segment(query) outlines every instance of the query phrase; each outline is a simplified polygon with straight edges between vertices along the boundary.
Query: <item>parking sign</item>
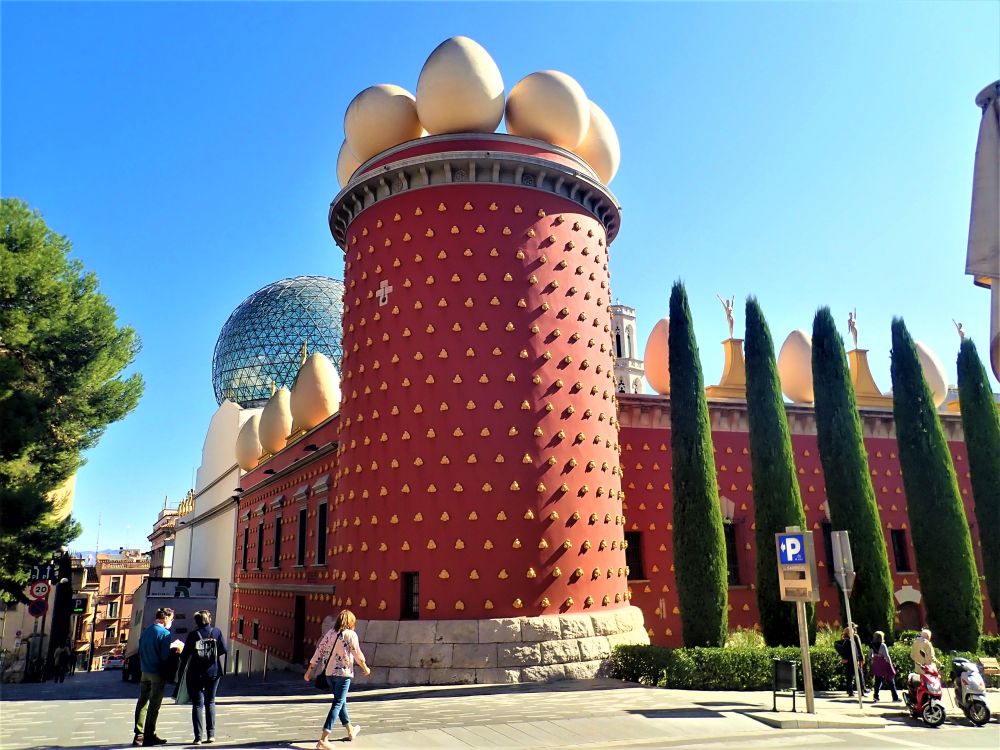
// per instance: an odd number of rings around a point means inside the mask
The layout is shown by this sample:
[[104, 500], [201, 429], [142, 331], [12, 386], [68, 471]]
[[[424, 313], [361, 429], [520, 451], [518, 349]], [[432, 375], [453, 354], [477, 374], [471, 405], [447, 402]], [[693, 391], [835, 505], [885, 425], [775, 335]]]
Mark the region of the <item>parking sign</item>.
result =
[[803, 564], [806, 562], [805, 547], [802, 534], [789, 534], [779, 534], [779, 543], [778, 541], [779, 555], [781, 564]]

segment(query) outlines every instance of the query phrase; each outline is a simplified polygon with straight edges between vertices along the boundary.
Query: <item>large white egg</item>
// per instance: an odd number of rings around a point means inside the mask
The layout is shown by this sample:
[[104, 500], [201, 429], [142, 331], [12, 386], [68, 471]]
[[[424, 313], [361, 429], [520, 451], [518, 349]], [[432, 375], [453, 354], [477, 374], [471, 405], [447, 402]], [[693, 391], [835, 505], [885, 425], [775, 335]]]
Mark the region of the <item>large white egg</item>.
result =
[[620, 145], [615, 129], [607, 115], [594, 102], [589, 101], [589, 128], [581, 141], [573, 150], [594, 169], [602, 182], [608, 185], [614, 177], [619, 167], [621, 158]]
[[812, 364], [812, 345], [810, 336], [799, 328], [791, 332], [782, 345], [777, 360], [777, 368], [783, 393], [794, 403], [812, 403], [814, 399]]
[[416, 97], [416, 106], [421, 124], [431, 134], [463, 132], [494, 132], [502, 119], [504, 108], [504, 84], [499, 68], [486, 50], [472, 39], [461, 35], [443, 41], [428, 57], [419, 76]]
[[659, 394], [669, 394], [670, 390], [669, 355], [669, 318], [664, 317], [655, 324], [647, 339], [644, 352], [644, 360], [645, 376], [651, 387]]
[[346, 186], [355, 172], [360, 167], [361, 162], [353, 153], [345, 140], [342, 144], [338, 156], [336, 168], [338, 181], [341, 187]]
[[915, 341], [915, 349], [923, 371], [924, 378], [931, 392], [935, 407], [940, 407], [947, 397], [948, 390], [942, 363], [928, 347], [919, 341]]
[[290, 407], [293, 420], [291, 432], [312, 429], [337, 411], [340, 400], [340, 379], [332, 362], [322, 353], [316, 352], [309, 357], [299, 370], [291, 392]]
[[235, 455], [238, 465], [245, 471], [249, 471], [256, 467], [263, 452], [259, 437], [259, 430], [260, 414], [253, 414], [244, 424], [238, 434], [235, 446]]
[[409, 140], [419, 138], [423, 131], [418, 117], [414, 95], [402, 88], [391, 84], [379, 84], [365, 89], [352, 100], [347, 109], [344, 122], [345, 137], [350, 149], [361, 163], [382, 151]]
[[261, 413], [258, 432], [261, 445], [264, 450], [275, 455], [286, 447], [287, 439], [291, 433], [292, 419], [290, 408], [290, 393], [287, 387], [282, 387], [271, 396]]
[[590, 121], [589, 101], [581, 85], [569, 75], [556, 70], [546, 70], [530, 74], [517, 83], [509, 94], [506, 109], [507, 132], [513, 135], [537, 139], [570, 149], [575, 149], [587, 133]]

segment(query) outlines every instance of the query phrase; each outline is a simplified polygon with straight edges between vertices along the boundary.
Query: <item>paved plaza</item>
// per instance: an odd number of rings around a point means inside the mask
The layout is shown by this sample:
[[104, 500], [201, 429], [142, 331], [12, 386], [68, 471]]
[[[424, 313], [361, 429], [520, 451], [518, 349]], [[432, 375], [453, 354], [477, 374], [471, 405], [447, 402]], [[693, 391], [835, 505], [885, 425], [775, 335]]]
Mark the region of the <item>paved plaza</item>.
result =
[[[974, 728], [949, 706], [950, 722], [935, 731], [912, 722], [891, 704], [866, 705], [863, 717], [846, 697], [821, 694], [817, 699], [817, 714], [825, 725], [815, 729], [776, 729], [752, 717], [771, 710], [770, 692], [720, 692], [661, 690], [609, 679], [538, 684], [391, 688], [359, 687], [350, 694], [351, 719], [365, 728], [356, 744], [363, 748], [605, 748], [632, 747], [653, 748], [802, 747], [806, 746], [1000, 748], [1000, 726], [995, 719], [985, 728]], [[78, 674], [63, 684], [4, 685], [0, 707], [0, 745], [1, 749], [125, 747], [131, 740], [131, 725], [137, 685], [122, 683], [118, 672]], [[218, 748], [313, 748], [330, 700], [288, 673], [272, 673], [266, 682], [254, 678], [226, 676], [218, 705]], [[167, 697], [161, 710], [158, 733], [175, 745], [187, 744], [192, 736], [189, 706], [177, 706]], [[990, 694], [991, 707], [1000, 707], [1000, 693]], [[778, 706], [790, 710], [790, 699], [783, 699]]]

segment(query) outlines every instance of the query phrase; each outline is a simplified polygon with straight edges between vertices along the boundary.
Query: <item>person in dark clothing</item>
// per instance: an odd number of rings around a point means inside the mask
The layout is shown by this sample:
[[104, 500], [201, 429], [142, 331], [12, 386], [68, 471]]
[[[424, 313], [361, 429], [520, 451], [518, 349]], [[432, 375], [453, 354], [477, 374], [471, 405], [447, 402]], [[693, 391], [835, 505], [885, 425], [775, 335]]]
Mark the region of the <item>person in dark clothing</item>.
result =
[[[855, 674], [861, 686], [862, 696], [866, 695], [864, 671], [864, 659], [861, 640], [852, 624], [843, 630], [842, 639], [835, 644], [835, 649], [842, 659], [847, 687], [847, 696], [854, 696], [856, 684]], [[852, 654], [851, 643], [852, 639], [854, 643], [854, 649]]]
[[155, 621], [141, 633], [138, 647], [141, 665], [140, 696], [135, 709], [135, 716], [133, 745], [152, 746], [166, 744], [166, 740], [158, 737], [155, 732], [158, 715], [162, 701], [165, 682], [164, 672], [170, 661], [170, 652], [174, 647], [171, 642], [170, 628], [173, 622], [174, 612], [171, 608], [159, 608], [155, 614]]
[[878, 703], [880, 687], [888, 686], [891, 691], [893, 701], [898, 702], [899, 698], [895, 682], [896, 670], [892, 662], [890, 653], [884, 639], [885, 635], [883, 631], [874, 631], [871, 647], [871, 670], [874, 680], [874, 701]]
[[[220, 658], [228, 653], [222, 633], [218, 628], [212, 626], [212, 614], [206, 610], [201, 610], [195, 613], [194, 618], [197, 628], [188, 634], [181, 656], [182, 664], [182, 674], [186, 664], [186, 685], [192, 704], [192, 716], [194, 736], [194, 744], [215, 742], [216, 713], [215, 700], [217, 690], [223, 671]], [[202, 716], [202, 707], [204, 707], [204, 722]]]

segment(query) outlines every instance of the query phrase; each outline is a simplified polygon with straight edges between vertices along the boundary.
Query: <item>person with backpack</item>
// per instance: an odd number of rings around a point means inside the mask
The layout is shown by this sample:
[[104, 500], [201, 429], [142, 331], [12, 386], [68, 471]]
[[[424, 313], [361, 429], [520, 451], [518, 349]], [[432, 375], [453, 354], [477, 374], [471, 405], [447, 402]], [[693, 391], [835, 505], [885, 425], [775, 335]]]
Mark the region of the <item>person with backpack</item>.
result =
[[[193, 615], [197, 628], [188, 634], [181, 656], [183, 674], [186, 667], [186, 686], [191, 700], [194, 738], [193, 744], [200, 744], [203, 740], [206, 744], [215, 743], [216, 717], [215, 701], [217, 690], [223, 671], [220, 658], [228, 653], [222, 632], [212, 625], [212, 614], [206, 610], [200, 610]], [[204, 707], [204, 722], [201, 714]]]

